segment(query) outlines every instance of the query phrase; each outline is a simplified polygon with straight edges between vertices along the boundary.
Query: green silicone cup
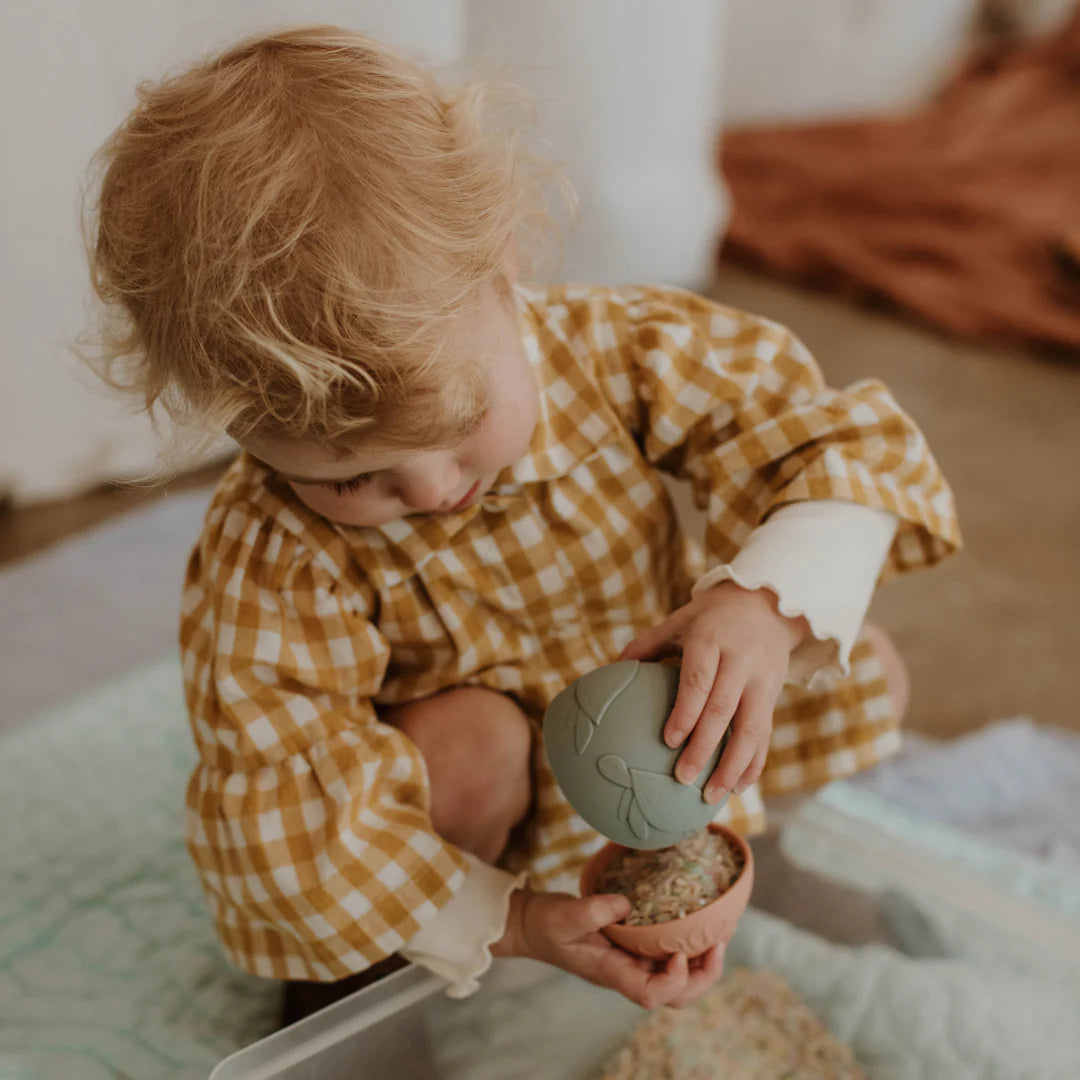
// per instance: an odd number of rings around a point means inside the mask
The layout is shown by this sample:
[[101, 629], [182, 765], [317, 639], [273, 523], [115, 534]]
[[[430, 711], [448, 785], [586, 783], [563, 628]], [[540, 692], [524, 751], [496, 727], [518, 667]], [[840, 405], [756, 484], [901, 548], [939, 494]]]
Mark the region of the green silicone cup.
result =
[[662, 739], [662, 730], [676, 699], [679, 669], [665, 664], [628, 660], [606, 665], [574, 681], [553, 700], [544, 717], [544, 745], [556, 779], [567, 800], [588, 824], [614, 842], [640, 850], [667, 847], [704, 829], [724, 804], [707, 804], [701, 793], [728, 740], [728, 731], [702, 771], [691, 784], [683, 784], [674, 778], [674, 768], [683, 748], [670, 749]]

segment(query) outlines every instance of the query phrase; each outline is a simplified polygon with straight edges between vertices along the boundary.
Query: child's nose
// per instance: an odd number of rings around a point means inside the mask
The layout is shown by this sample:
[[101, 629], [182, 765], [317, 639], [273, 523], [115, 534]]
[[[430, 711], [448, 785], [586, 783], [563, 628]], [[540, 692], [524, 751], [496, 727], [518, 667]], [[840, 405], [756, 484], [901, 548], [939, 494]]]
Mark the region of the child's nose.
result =
[[448, 460], [428, 464], [404, 478], [402, 489], [402, 499], [410, 507], [419, 512], [433, 511], [442, 508], [456, 493], [461, 481], [461, 471], [453, 460]]

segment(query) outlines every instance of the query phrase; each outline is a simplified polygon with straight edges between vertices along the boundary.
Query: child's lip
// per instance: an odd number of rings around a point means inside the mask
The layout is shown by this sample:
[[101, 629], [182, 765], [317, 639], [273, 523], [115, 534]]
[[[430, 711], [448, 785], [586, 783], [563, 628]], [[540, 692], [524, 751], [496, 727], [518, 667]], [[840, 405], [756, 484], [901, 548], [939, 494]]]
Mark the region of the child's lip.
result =
[[451, 512], [459, 510], [465, 507], [469, 502], [473, 498], [480, 486], [480, 480], [477, 480], [462, 499], [451, 508]]

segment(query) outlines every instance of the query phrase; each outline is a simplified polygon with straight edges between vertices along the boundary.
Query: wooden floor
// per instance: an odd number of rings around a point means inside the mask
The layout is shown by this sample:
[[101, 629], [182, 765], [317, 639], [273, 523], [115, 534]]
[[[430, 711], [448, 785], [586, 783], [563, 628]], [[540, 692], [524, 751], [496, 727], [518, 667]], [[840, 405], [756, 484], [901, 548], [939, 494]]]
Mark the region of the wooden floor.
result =
[[156, 486], [132, 485], [108, 485], [77, 498], [16, 510], [0, 505], [0, 565], [15, 561], [104, 521], [130, 511], [164, 495], [211, 484], [220, 476], [226, 465], [214, 465]]
[[[815, 352], [833, 386], [870, 376], [882, 377], [923, 429], [956, 491], [967, 550], [943, 567], [889, 584], [876, 597], [870, 614], [894, 636], [912, 671], [913, 695], [909, 726], [932, 735], [950, 736], [1017, 714], [1080, 731], [1076, 670], [1080, 642], [1080, 361], [1056, 362], [1019, 351], [962, 345], [893, 317], [856, 310], [844, 302], [793, 289], [739, 270], [727, 269], [711, 291], [717, 299], [776, 319], [793, 328]], [[11, 561], [172, 490], [208, 483], [220, 470], [210, 469], [161, 489], [111, 489], [59, 504], [0, 514], [0, 563]]]

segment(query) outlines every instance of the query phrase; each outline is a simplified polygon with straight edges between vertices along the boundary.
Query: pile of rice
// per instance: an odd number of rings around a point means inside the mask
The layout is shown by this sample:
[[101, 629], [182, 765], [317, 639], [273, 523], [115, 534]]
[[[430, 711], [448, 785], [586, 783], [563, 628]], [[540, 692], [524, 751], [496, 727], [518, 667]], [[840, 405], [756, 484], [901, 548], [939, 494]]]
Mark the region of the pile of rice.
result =
[[850, 1047], [836, 1039], [788, 984], [772, 972], [736, 969], [726, 974], [722, 983], [687, 1008], [662, 1008], [654, 1011], [638, 1024], [629, 1042], [609, 1060], [595, 1080], [656, 1080], [661, 1077], [689, 1080], [868, 1080]]
[[732, 885], [741, 873], [744, 861], [742, 852], [729, 846], [722, 834], [708, 829], [671, 847], [653, 850], [625, 849], [615, 856], [598, 879], [595, 890], [599, 893], [621, 893], [630, 899], [633, 908], [623, 922], [627, 926], [645, 926], [667, 921], [690, 914], [712, 902]]

